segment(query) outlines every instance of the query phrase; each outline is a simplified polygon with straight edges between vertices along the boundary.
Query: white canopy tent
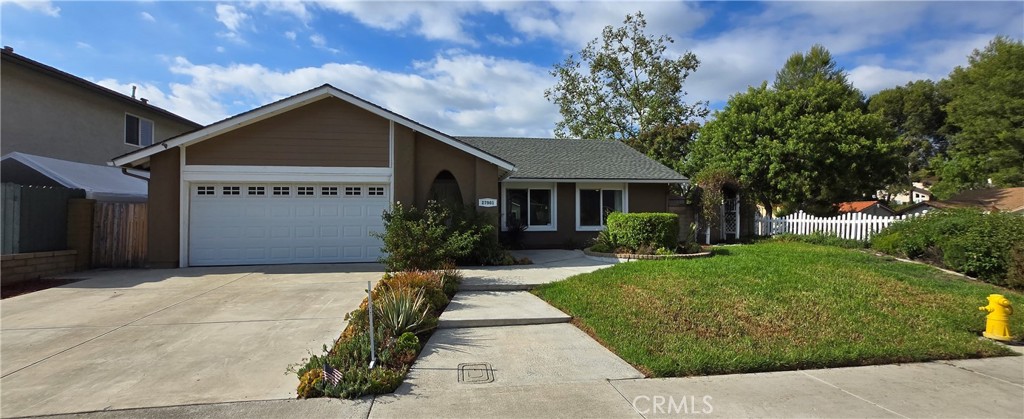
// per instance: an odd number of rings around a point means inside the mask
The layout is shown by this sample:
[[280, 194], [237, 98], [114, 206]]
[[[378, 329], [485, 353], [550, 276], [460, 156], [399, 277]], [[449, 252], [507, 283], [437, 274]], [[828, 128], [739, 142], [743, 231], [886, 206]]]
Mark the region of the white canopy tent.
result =
[[87, 198], [100, 201], [135, 202], [147, 201], [149, 172], [128, 169], [131, 175], [123, 173], [121, 168], [81, 163], [15, 152], [0, 157], [0, 168], [2, 168], [1, 181], [26, 185], [57, 186], [84, 190]]

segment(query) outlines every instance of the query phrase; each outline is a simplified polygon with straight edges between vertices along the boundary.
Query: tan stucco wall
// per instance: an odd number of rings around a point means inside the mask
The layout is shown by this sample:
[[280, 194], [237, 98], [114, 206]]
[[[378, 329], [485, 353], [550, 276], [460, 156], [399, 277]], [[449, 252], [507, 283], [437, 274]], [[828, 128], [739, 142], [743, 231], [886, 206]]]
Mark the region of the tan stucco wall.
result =
[[387, 167], [389, 163], [389, 121], [337, 98], [327, 98], [203, 141], [188, 147], [186, 151], [187, 165], [256, 165], [279, 166], [355, 167]]
[[169, 118], [142, 105], [132, 106], [131, 102], [116, 99], [93, 91], [37, 72], [5, 60], [0, 77], [0, 153], [19, 152], [79, 162], [104, 165], [114, 157], [140, 149], [124, 143], [124, 120], [126, 112], [154, 121], [154, 140], [159, 141], [196, 128], [192, 125]]
[[147, 207], [148, 219], [148, 246], [147, 267], [177, 267], [179, 255], [179, 239], [180, 155], [179, 148], [175, 147], [152, 156], [150, 162], [149, 198]]

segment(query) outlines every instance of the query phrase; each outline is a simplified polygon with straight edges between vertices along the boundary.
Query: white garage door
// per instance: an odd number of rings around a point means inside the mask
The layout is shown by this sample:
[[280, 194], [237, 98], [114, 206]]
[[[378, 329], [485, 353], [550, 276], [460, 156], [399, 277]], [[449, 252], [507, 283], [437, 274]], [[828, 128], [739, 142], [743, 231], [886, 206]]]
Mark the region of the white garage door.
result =
[[189, 235], [189, 261], [192, 266], [345, 262], [373, 262], [380, 256], [381, 242], [370, 233], [382, 231], [382, 213], [388, 205], [387, 184], [235, 184], [193, 183], [191, 187]]

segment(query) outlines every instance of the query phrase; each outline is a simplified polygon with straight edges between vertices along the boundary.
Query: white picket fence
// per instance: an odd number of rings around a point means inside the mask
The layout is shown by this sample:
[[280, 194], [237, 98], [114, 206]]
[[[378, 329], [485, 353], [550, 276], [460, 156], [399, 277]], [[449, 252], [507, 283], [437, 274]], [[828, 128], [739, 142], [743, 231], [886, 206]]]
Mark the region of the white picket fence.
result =
[[922, 215], [924, 212], [911, 215], [886, 217], [860, 213], [847, 213], [832, 217], [817, 217], [801, 211], [784, 217], [776, 218], [755, 215], [755, 233], [760, 236], [770, 236], [780, 234], [790, 234], [807, 235], [815, 233], [820, 233], [837, 236], [844, 239], [867, 240], [873, 235], [897, 221]]

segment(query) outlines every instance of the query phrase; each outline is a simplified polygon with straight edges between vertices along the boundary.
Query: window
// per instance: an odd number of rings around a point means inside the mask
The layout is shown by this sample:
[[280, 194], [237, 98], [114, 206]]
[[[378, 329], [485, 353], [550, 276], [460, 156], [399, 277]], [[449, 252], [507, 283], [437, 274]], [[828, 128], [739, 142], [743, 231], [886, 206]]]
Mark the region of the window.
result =
[[553, 219], [554, 215], [553, 194], [552, 189], [528, 188], [510, 188], [505, 191], [505, 227], [520, 225], [524, 225], [530, 228], [554, 228]]
[[315, 188], [312, 186], [300, 186], [296, 187], [297, 196], [314, 196], [315, 194]]
[[213, 186], [198, 186], [197, 189], [197, 195], [215, 195], [215, 187]]
[[247, 190], [248, 190], [248, 195], [253, 196], [261, 196], [265, 195], [265, 187], [261, 186], [249, 186]]
[[384, 196], [385, 194], [385, 188], [383, 187], [368, 187], [368, 195], [371, 196]]
[[148, 146], [153, 144], [154, 130], [154, 125], [153, 121], [128, 114], [125, 114], [125, 143], [137, 146]]
[[240, 195], [240, 187], [238, 186], [226, 186], [222, 187], [222, 195], [229, 196], [235, 196]]
[[578, 189], [578, 200], [577, 223], [579, 228], [584, 229], [599, 229], [604, 227], [608, 214], [618, 211], [620, 212], [625, 211], [623, 203], [623, 189], [603, 189], [587, 187]]
[[345, 195], [348, 196], [360, 196], [362, 193], [362, 188], [358, 186], [349, 186], [345, 187]]
[[272, 194], [275, 196], [286, 196], [290, 195], [290, 187], [288, 186], [274, 186], [272, 190]]
[[322, 187], [321, 190], [321, 196], [338, 196], [338, 187]]

